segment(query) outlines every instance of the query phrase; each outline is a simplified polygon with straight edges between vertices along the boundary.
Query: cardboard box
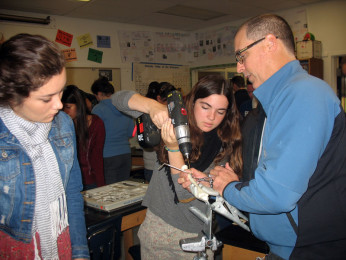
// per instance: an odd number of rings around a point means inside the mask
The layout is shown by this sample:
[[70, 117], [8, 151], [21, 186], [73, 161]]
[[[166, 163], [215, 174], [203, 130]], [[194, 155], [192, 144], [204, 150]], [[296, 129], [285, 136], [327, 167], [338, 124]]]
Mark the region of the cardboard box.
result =
[[322, 46], [321, 41], [313, 41], [310, 40], [306, 41], [301, 41], [297, 42], [297, 58], [299, 59], [303, 59], [316, 58], [321, 59], [322, 57]]

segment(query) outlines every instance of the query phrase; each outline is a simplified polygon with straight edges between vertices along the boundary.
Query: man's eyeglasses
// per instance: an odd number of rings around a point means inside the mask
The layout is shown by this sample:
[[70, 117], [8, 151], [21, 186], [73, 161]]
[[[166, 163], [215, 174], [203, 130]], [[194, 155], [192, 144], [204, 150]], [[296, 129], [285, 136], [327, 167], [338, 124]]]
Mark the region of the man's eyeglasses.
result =
[[251, 44], [240, 50], [235, 53], [235, 57], [236, 61], [240, 64], [243, 64], [244, 60], [244, 56], [240, 54], [246, 51], [257, 44], [265, 39], [265, 37], [262, 38], [256, 41]]
[[[254, 46], [266, 38], [264, 37], [256, 41], [242, 49], [236, 52], [235, 55], [236, 61], [240, 63], [238, 64], [243, 64], [244, 60], [244, 56], [240, 54], [242, 53]], [[280, 37], [276, 36], [276, 40], [277, 39]]]

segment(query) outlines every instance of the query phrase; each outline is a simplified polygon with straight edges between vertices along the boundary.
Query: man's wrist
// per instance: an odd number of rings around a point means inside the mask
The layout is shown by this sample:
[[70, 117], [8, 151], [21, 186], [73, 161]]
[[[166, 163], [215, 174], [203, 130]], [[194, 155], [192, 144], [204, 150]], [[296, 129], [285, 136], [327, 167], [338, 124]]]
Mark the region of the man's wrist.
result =
[[232, 181], [228, 183], [224, 188], [222, 192], [222, 195], [223, 199], [225, 194], [224, 193], [228, 186], [234, 182], [235, 182], [237, 181]]

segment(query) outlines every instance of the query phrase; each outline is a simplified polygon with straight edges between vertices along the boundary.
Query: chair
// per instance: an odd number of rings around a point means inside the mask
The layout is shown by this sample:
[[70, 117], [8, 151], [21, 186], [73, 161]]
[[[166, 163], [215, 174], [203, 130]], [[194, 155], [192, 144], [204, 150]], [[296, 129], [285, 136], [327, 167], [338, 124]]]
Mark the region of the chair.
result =
[[106, 221], [100, 222], [91, 226], [87, 227], [87, 238], [89, 246], [90, 258], [92, 260], [115, 260], [119, 258], [121, 253], [120, 231], [120, 227], [119, 223], [121, 222], [121, 217], [114, 219], [112, 218]]

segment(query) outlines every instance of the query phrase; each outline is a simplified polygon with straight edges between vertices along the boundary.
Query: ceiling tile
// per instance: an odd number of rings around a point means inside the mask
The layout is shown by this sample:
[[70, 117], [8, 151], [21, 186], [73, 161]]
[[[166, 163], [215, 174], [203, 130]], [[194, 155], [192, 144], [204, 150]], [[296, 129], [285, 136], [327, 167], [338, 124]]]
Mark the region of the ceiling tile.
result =
[[[88, 19], [110, 21], [121, 23], [125, 23], [150, 26], [171, 29], [185, 31], [192, 31], [201, 29], [254, 16], [262, 13], [275, 12], [298, 7], [303, 7], [307, 4], [329, 0], [218, 0], [214, 1], [208, 0], [111, 0], [93, 0], [90, 2], [79, 2], [75, 0], [32, 0], [28, 1], [20, 0], [0, 0], [0, 9], [11, 10], [41, 14], [44, 16], [55, 15]], [[202, 9], [223, 14], [223, 16], [205, 21], [159, 13], [162, 10], [172, 7], [177, 5], [181, 5], [189, 7]]]

